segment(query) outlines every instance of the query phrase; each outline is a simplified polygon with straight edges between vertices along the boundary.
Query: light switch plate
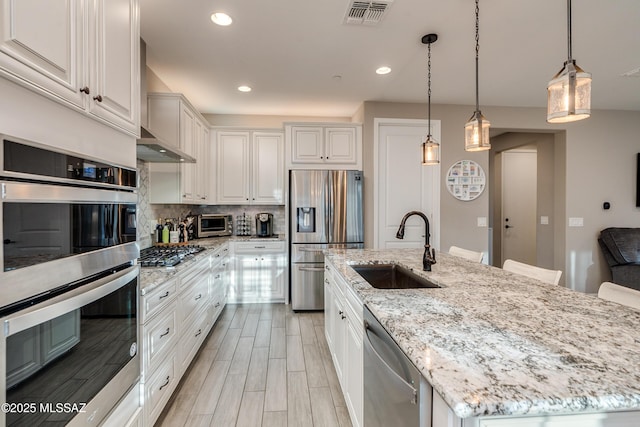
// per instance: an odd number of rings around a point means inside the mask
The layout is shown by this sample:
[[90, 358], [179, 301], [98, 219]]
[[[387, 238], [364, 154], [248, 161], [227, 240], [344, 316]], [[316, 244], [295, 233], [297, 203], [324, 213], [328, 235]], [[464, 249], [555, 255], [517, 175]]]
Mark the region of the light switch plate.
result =
[[583, 227], [583, 218], [579, 217], [570, 217], [569, 220], [569, 227]]
[[549, 223], [549, 217], [547, 216], [541, 216], [540, 219], [540, 224], [543, 225], [548, 225]]
[[477, 226], [480, 227], [487, 227], [487, 218], [485, 217], [477, 217]]

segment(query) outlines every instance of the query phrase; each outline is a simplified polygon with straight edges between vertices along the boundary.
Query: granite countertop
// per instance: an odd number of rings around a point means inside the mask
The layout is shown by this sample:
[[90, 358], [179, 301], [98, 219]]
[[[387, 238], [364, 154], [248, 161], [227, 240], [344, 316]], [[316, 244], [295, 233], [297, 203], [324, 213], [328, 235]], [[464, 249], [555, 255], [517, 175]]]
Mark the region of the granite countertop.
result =
[[[327, 257], [429, 382], [460, 418], [490, 415], [529, 415], [628, 410], [640, 410], [640, 311], [566, 289], [445, 254], [438, 254], [438, 261], [429, 272], [422, 272], [422, 249], [362, 250], [326, 250]], [[348, 265], [370, 263], [397, 263], [446, 287], [438, 289], [385, 290], [373, 288]]]
[[253, 236], [234, 236], [205, 238], [194, 240], [188, 243], [201, 246], [206, 249], [190, 257], [187, 257], [174, 267], [144, 267], [140, 269], [140, 288], [143, 293], [147, 292], [183, 271], [188, 269], [205, 256], [229, 242], [236, 241], [270, 241], [285, 240], [284, 235], [265, 238]]

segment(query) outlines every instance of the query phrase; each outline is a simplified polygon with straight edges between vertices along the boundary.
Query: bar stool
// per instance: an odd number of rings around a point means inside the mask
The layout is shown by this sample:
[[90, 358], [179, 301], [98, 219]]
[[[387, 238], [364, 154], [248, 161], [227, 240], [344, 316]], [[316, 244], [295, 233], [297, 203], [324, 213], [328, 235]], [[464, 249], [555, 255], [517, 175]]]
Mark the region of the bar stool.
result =
[[503, 263], [503, 270], [508, 271], [525, 276], [536, 279], [549, 284], [558, 285], [560, 279], [563, 271], [545, 269], [540, 267], [534, 266], [508, 259]]
[[467, 259], [468, 260], [476, 262], [482, 262], [483, 256], [483, 252], [478, 252], [466, 249], [455, 246], [451, 246], [448, 253], [455, 256]]
[[599, 298], [640, 310], [640, 291], [623, 286], [610, 282], [604, 282], [599, 286], [598, 296]]

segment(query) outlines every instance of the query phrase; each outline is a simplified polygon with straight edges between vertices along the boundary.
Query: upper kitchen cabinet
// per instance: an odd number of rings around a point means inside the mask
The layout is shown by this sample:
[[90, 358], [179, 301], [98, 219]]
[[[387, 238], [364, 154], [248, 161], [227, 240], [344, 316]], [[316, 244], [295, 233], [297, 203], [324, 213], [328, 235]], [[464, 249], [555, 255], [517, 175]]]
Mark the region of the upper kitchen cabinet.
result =
[[287, 168], [292, 169], [304, 169], [308, 168], [321, 169], [333, 169], [337, 168], [362, 169], [362, 146], [361, 125], [357, 124], [341, 123], [334, 124], [320, 123], [307, 124], [295, 123], [285, 125], [286, 135]]
[[196, 163], [173, 164], [169, 163], [150, 163], [150, 187], [149, 194], [151, 203], [173, 203], [204, 204], [211, 203], [209, 179], [210, 157], [209, 153], [210, 137], [209, 124], [195, 109], [183, 95], [171, 93], [149, 93], [147, 98], [148, 122], [148, 128], [157, 138], [161, 138], [164, 142], [177, 148], [196, 159]]
[[0, 0], [0, 74], [26, 87], [126, 133], [139, 137], [139, 0], [55, 0], [47, 1], [29, 0]]
[[245, 130], [216, 130], [215, 135], [217, 150], [217, 202], [221, 204], [238, 204], [279, 205], [284, 203], [283, 133], [279, 131]]

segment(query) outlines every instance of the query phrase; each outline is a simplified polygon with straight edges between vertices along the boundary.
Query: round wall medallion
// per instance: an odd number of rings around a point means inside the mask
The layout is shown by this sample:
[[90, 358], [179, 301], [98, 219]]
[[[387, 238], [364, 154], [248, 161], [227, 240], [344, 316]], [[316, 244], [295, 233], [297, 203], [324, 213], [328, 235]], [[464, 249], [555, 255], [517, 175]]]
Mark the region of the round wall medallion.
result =
[[486, 183], [485, 173], [480, 165], [473, 161], [469, 160], [461, 160], [452, 165], [448, 171], [446, 179], [446, 185], [449, 192], [456, 198], [463, 201], [470, 201], [475, 199], [481, 195], [484, 190]]

